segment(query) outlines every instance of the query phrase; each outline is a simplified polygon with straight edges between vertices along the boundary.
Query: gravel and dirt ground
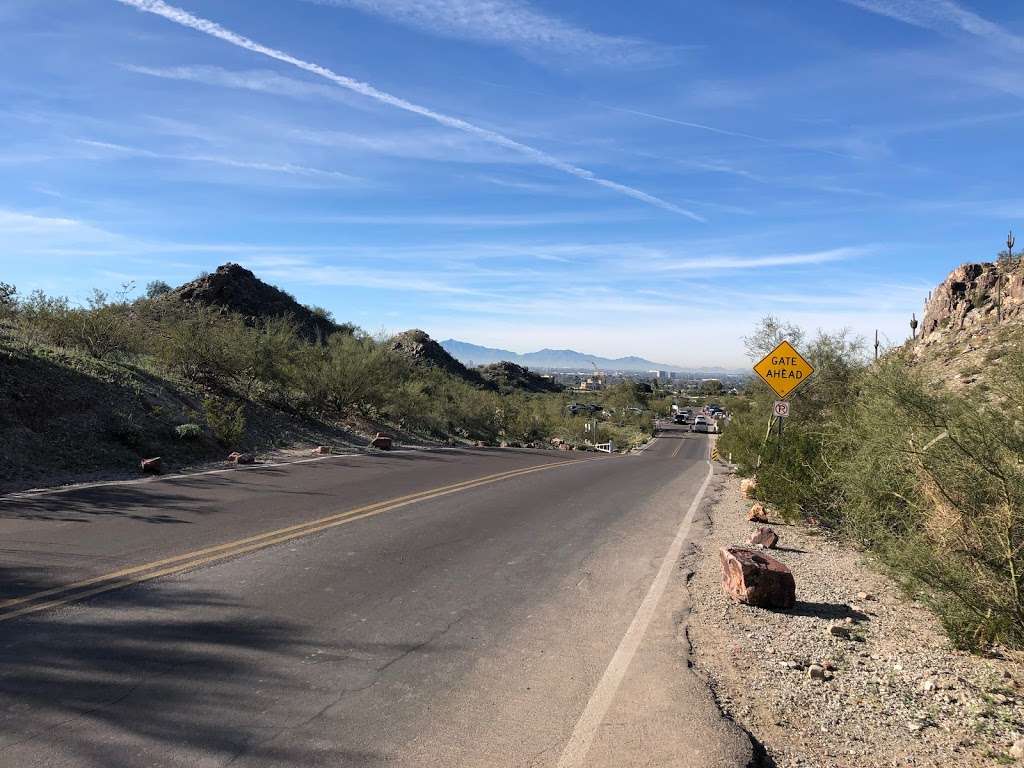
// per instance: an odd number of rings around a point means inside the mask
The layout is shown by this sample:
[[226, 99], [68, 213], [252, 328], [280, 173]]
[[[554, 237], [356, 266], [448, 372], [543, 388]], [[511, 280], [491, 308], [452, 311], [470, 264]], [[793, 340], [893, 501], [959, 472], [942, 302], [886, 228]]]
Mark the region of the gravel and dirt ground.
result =
[[766, 749], [766, 765], [858, 768], [870, 766], [987, 766], [1017, 764], [1024, 749], [1024, 719], [1024, 663], [997, 652], [981, 658], [951, 647], [935, 617], [923, 606], [906, 597], [891, 580], [872, 567], [864, 555], [827, 537], [820, 529], [787, 525], [773, 516], [772, 526], [780, 536], [779, 548], [769, 552], [792, 569], [797, 584], [797, 606], [789, 612], [774, 612], [733, 603], [722, 591], [718, 548], [731, 544], [745, 545], [757, 526], [746, 519], [751, 502], [742, 498], [737, 477], [722, 473], [704, 508], [704, 524], [712, 528], [703, 546], [705, 556], [692, 558], [689, 585], [694, 606], [688, 629], [694, 666], [707, 678], [723, 710], [751, 733]]

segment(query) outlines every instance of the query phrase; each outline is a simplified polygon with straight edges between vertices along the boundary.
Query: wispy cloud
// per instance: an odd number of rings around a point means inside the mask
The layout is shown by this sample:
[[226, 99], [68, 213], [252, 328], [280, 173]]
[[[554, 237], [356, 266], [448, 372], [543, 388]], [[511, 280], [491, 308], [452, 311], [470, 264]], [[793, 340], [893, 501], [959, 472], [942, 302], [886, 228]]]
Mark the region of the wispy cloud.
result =
[[353, 182], [361, 181], [358, 177], [332, 170], [328, 170], [286, 163], [270, 163], [237, 159], [225, 156], [198, 154], [159, 152], [142, 148], [94, 140], [78, 139], [79, 144], [106, 152], [122, 155], [164, 160], [172, 160], [213, 164], [227, 167], [326, 179], [332, 179], [336, 181]]
[[222, 40], [230, 44], [287, 64], [319, 76], [341, 87], [387, 105], [424, 117], [447, 127], [473, 135], [496, 145], [517, 151], [530, 158], [535, 162], [649, 204], [702, 222], [704, 218], [687, 209], [633, 187], [601, 177], [589, 170], [566, 162], [543, 151], [517, 141], [497, 132], [411, 102], [380, 90], [371, 85], [337, 73], [323, 66], [297, 58], [283, 51], [268, 47], [229, 30], [212, 21], [198, 17], [160, 0], [115, 0], [123, 4], [164, 18], [174, 23]]
[[164, 79], [196, 83], [211, 86], [237, 89], [301, 99], [329, 99], [352, 105], [356, 103], [355, 99], [334, 87], [288, 77], [269, 70], [231, 70], [215, 66], [196, 65], [192, 66], [150, 67], [123, 63], [122, 68], [133, 73]]
[[985, 18], [952, 0], [842, 0], [850, 5], [912, 25], [946, 34], [957, 33], [980, 37], [1014, 51], [1024, 51], [1024, 37], [1013, 34], [998, 24]]
[[307, 0], [320, 5], [351, 8], [439, 36], [510, 48], [531, 58], [549, 59], [574, 66], [585, 60], [587, 64], [608, 67], [644, 67], [669, 63], [676, 57], [673, 49], [650, 42], [596, 33], [539, 11], [521, 0]]
[[684, 272], [713, 270], [717, 271], [761, 269], [769, 267], [812, 265], [841, 261], [863, 256], [869, 253], [870, 249], [863, 247], [841, 247], [832, 249], [811, 252], [774, 254], [752, 257], [745, 257], [728, 255], [668, 260], [652, 266], [653, 270], [668, 272]]
[[287, 131], [288, 137], [310, 144], [340, 150], [370, 153], [393, 157], [420, 160], [479, 163], [519, 163], [530, 162], [520, 152], [499, 148], [472, 135], [435, 128], [357, 134], [344, 131], [302, 129], [294, 128]]
[[460, 215], [342, 215], [303, 220], [332, 224], [379, 226], [428, 226], [462, 228], [518, 228], [586, 223], [637, 218], [606, 212], [581, 213], [570, 213], [507, 215], [468, 214]]

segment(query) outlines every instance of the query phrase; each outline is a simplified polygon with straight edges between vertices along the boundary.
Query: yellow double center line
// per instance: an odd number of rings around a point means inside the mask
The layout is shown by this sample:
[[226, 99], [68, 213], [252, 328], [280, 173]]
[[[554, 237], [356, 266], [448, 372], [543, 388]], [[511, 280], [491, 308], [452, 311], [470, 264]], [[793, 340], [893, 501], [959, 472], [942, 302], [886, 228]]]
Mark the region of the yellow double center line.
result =
[[0, 600], [0, 622], [60, 606], [96, 595], [187, 570], [285, 542], [402, 507], [520, 476], [595, 459], [580, 460], [574, 459], [493, 474], [371, 504], [303, 523], [124, 569], [15, 598]]

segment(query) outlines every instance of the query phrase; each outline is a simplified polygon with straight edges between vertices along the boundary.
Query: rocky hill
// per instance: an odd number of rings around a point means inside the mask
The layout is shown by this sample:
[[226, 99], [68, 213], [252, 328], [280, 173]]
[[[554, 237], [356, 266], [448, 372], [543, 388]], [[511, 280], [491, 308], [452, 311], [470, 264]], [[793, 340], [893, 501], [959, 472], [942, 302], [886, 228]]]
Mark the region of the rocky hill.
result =
[[912, 358], [933, 375], [956, 390], [985, 381], [985, 368], [1004, 355], [1009, 344], [1019, 344], [1024, 328], [1024, 264], [967, 263], [957, 267], [930, 295], [925, 307], [918, 338], [907, 346]]
[[[997, 313], [1005, 322], [1011, 322], [1024, 316], [1024, 266], [1000, 267], [992, 263], [973, 263], [957, 266], [929, 297], [921, 325], [921, 337], [926, 338], [946, 330], [961, 331], [997, 323]], [[999, 280], [1002, 284], [1001, 295], [1001, 309], [997, 311], [997, 304], [1000, 300]]]
[[173, 290], [164, 297], [164, 301], [178, 301], [190, 304], [220, 308], [254, 320], [275, 317], [291, 317], [297, 324], [302, 335], [310, 341], [322, 340], [341, 328], [333, 321], [312, 311], [286, 292], [259, 279], [252, 272], [237, 264], [227, 263], [217, 268], [214, 272], [202, 276]]
[[565, 389], [561, 384], [535, 373], [524, 367], [508, 361], [503, 361], [480, 367], [478, 371], [484, 380], [492, 383], [502, 394], [517, 391], [533, 393], [561, 392]]
[[477, 371], [468, 368], [452, 356], [425, 332], [419, 329], [410, 329], [391, 338], [391, 348], [414, 364], [420, 366], [437, 368], [477, 386], [489, 388], [494, 388]]

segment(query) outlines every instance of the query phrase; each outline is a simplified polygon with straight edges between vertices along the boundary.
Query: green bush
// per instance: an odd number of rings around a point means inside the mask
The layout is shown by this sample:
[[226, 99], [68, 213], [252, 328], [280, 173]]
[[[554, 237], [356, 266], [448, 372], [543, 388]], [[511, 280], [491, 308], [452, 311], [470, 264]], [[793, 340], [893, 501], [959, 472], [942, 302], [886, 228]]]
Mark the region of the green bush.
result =
[[191, 423], [185, 423], [175, 427], [175, 432], [178, 438], [184, 441], [196, 441], [202, 436], [202, 430], [199, 424]]
[[246, 422], [243, 405], [238, 402], [233, 402], [220, 398], [208, 397], [203, 400], [204, 414], [208, 425], [215, 439], [223, 446], [236, 448], [240, 446], [245, 433]]
[[1024, 365], [1011, 359], [993, 371], [1000, 404], [979, 404], [962, 395], [934, 389], [900, 358], [893, 358], [866, 377], [864, 391], [834, 439], [835, 471], [844, 492], [846, 529], [862, 543], [876, 551], [894, 572], [935, 606], [951, 637], [960, 645], [978, 648], [998, 641], [1018, 647], [1024, 646], [1024, 469], [1024, 430], [1019, 415], [1024, 406]]
[[989, 382], [986, 396], [949, 392], [928, 381], [896, 351], [872, 366], [865, 362], [858, 346], [841, 335], [820, 335], [806, 350], [817, 372], [792, 398], [792, 417], [786, 420], [783, 443], [767, 433], [769, 406], [774, 396], [759, 382], [750, 389], [747, 407], [737, 407], [719, 445], [723, 452], [731, 452], [745, 474], [757, 473], [759, 497], [778, 506], [786, 515], [816, 518], [873, 552], [905, 587], [933, 606], [952, 639], [963, 647], [979, 648], [997, 642], [1024, 648], [1024, 388], [1024, 344], [1020, 334], [1007, 346], [1008, 352], [987, 371]]

